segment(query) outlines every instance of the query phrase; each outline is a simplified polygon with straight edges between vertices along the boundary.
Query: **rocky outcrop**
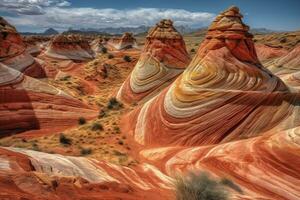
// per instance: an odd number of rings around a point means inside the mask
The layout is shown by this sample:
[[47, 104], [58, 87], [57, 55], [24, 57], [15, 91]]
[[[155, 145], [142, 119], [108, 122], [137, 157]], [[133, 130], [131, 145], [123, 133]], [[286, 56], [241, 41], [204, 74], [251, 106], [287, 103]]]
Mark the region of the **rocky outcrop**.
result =
[[78, 35], [65, 35], [61, 34], [56, 36], [55, 36], [49, 45], [46, 51], [45, 50], [45, 55], [50, 57], [53, 58], [65, 60], [74, 60], [83, 61], [90, 60], [94, 58], [94, 53], [91, 48], [88, 41], [84, 38]]
[[113, 38], [109, 40], [107, 44], [117, 50], [128, 49], [133, 48], [137, 48], [137, 44], [136, 40], [133, 35], [132, 33], [125, 32], [122, 36], [121, 38]]
[[142, 100], [145, 101], [156, 95], [164, 88], [171, 84], [176, 77], [181, 74], [190, 61], [182, 36], [175, 29], [171, 20], [162, 20], [151, 30], [149, 31], [144, 48], [138, 61], [132, 72], [120, 88], [117, 94], [117, 98], [123, 102], [132, 103], [138, 102]]
[[30, 76], [40, 78], [45, 76], [42, 66], [26, 51], [26, 47], [22, 39], [17, 30], [1, 17], [0, 18], [0, 67], [5, 66], [17, 70], [26, 74]]
[[196, 55], [182, 75], [168, 88], [161, 92], [157, 97], [152, 99], [125, 117], [124, 130], [132, 133], [136, 141], [144, 145], [168, 145], [173, 144], [186, 146], [223, 143], [236, 140], [258, 136], [272, 129], [277, 131], [295, 127], [300, 121], [293, 118], [299, 114], [298, 104], [299, 96], [289, 91], [283, 82], [260, 64], [255, 51], [252, 35], [248, 32], [249, 28], [241, 20], [242, 16], [236, 6], [231, 8], [218, 15], [209, 28], [209, 30]]

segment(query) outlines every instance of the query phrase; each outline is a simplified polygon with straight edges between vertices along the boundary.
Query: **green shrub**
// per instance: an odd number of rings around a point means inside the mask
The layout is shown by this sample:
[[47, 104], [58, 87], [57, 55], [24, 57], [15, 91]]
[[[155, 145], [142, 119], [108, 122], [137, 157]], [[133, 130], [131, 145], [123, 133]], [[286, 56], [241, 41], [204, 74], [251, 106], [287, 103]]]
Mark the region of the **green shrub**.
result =
[[78, 120], [78, 122], [81, 126], [82, 125], [86, 123], [86, 119], [84, 117], [80, 117]]
[[71, 139], [67, 138], [62, 132], [59, 137], [59, 141], [61, 144], [70, 145], [71, 145], [72, 142]]
[[131, 57], [127, 55], [126, 55], [123, 57], [124, 61], [129, 62], [131, 62]]
[[103, 130], [103, 126], [99, 123], [98, 122], [94, 122], [91, 127], [91, 130], [94, 131]]
[[226, 200], [228, 199], [227, 194], [222, 184], [210, 178], [208, 174], [206, 173], [202, 173], [198, 174], [194, 173], [189, 173], [186, 177], [182, 178], [183, 177], [177, 177], [177, 180], [175, 184], [176, 199], [179, 200]]
[[80, 152], [82, 156], [83, 155], [88, 155], [92, 153], [92, 149], [90, 148], [82, 148]]
[[190, 50], [190, 52], [194, 53], [195, 51], [194, 47], [193, 49]]
[[113, 98], [110, 98], [108, 103], [107, 106], [108, 109], [118, 109], [123, 107], [122, 103], [120, 103], [115, 97], [111, 97]]
[[107, 53], [107, 48], [106, 47], [102, 47], [101, 50], [102, 53], [105, 54]]

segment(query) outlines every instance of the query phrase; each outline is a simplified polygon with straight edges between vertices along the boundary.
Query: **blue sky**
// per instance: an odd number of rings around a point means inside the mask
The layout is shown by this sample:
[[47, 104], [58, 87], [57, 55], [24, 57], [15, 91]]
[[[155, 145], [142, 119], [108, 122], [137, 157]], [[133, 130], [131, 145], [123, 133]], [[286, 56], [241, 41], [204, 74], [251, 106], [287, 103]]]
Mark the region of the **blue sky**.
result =
[[244, 16], [244, 22], [254, 28], [266, 28], [276, 30], [300, 30], [300, 0], [238, 0], [173, 0], [104, 0], [39, 0], [0, 0], [0, 15], [5, 17], [10, 22], [16, 26], [19, 31], [42, 31], [50, 27], [60, 30], [64, 30], [70, 27], [76, 29], [83, 28], [112, 27], [129, 26], [152, 25], [162, 18], [170, 18], [174, 20], [176, 25], [185, 25], [193, 27], [201, 27], [209, 25], [217, 14], [232, 5], [238, 6]]

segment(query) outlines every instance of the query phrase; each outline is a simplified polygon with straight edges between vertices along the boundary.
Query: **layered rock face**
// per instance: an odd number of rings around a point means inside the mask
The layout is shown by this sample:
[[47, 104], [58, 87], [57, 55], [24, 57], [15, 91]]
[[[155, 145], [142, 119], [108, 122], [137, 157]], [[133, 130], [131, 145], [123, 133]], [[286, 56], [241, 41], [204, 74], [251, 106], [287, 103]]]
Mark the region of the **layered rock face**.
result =
[[[24, 150], [15, 148], [0, 148], [0, 187], [1, 185], [0, 199], [18, 199], [22, 197], [34, 200], [37, 199], [49, 199], [53, 200], [70, 199], [74, 200], [85, 199], [93, 200], [114, 199], [171, 199], [169, 194], [165, 192], [171, 189], [173, 180], [161, 172], [155, 167], [145, 163], [133, 169], [99, 161], [92, 159], [81, 157], [64, 156], [56, 154], [50, 154], [28, 150]], [[146, 173], [151, 176], [145, 176]]]
[[99, 37], [95, 39], [91, 42], [91, 47], [94, 52], [96, 53], [100, 53], [102, 52], [102, 48], [104, 47], [105, 40], [101, 37]]
[[300, 65], [300, 45], [297, 45], [295, 48], [286, 55], [285, 55], [273, 60], [266, 63], [266, 67], [281, 78], [286, 83], [290, 86], [294, 88], [300, 89], [300, 71], [299, 73]]
[[210, 27], [205, 39], [191, 63], [181, 76], [177, 78], [171, 86], [163, 91], [156, 97], [131, 113], [124, 120], [124, 130], [131, 132], [138, 143], [146, 145], [168, 145], [173, 144], [186, 146], [222, 143], [257, 136], [271, 130], [276, 131], [294, 127], [300, 124], [300, 120], [295, 120], [299, 114], [299, 95], [291, 93], [282, 81], [261, 65], [257, 57], [251, 34], [247, 32], [249, 28], [241, 20], [242, 16], [237, 7], [231, 7], [216, 17]]
[[15, 69], [28, 75], [34, 77], [38, 77], [40, 78], [45, 76], [43, 69], [39, 63], [26, 51], [26, 47], [22, 39], [17, 30], [1, 17], [0, 18], [0, 67], [4, 66]]
[[34, 129], [46, 129], [56, 127], [67, 127], [78, 122], [78, 118], [82, 116], [89, 118], [97, 116], [97, 113], [87, 106], [63, 92], [43, 82], [25, 75], [17, 70], [4, 66], [0, 66], [0, 131], [1, 134], [19, 132]]
[[89, 60], [94, 58], [94, 53], [91, 48], [88, 41], [82, 37], [77, 35], [65, 35], [61, 34], [54, 37], [49, 46], [45, 52], [45, 55], [50, 56], [48, 57], [66, 60], [73, 60], [84, 61]]
[[36, 56], [40, 54], [42, 50], [41, 46], [42, 46], [39, 42], [39, 41], [36, 37], [32, 36], [26, 36], [28, 37], [23, 37], [23, 41], [26, 47], [27, 54], [28, 53], [32, 55], [32, 56]]
[[281, 57], [287, 54], [288, 52], [289, 51], [283, 48], [274, 47], [262, 44], [256, 44], [255, 46], [258, 57], [260, 61], [264, 63], [264, 62]]
[[133, 35], [132, 33], [125, 32], [122, 36], [121, 38], [113, 38], [108, 41], [108, 45], [109, 45], [118, 50], [126, 49], [131, 48], [136, 48], [137, 46], [136, 40]]
[[118, 99], [124, 102], [131, 103], [138, 102], [142, 100], [145, 101], [156, 95], [164, 88], [171, 84], [174, 79], [183, 72], [183, 71], [189, 63], [190, 59], [188, 54], [182, 37], [175, 29], [171, 20], [162, 20], [151, 30], [149, 31], [144, 48], [142, 52], [139, 60], [130, 75], [120, 88], [117, 94]]

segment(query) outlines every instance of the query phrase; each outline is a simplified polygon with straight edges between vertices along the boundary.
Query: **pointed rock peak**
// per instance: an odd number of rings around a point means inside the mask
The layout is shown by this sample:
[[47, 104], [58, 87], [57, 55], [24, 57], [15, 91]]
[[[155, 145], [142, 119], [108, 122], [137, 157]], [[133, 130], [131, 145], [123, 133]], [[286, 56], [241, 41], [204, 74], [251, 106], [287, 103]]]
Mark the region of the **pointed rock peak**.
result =
[[6, 32], [17, 33], [17, 31], [14, 26], [10, 25], [4, 18], [0, 16], [0, 32]]
[[199, 50], [198, 56], [202, 57], [207, 54], [208, 50], [215, 50], [220, 48], [225, 47], [230, 51], [233, 56], [242, 61], [256, 64], [260, 63], [257, 56], [252, 38], [253, 38], [253, 35], [249, 33], [249, 27], [242, 22], [242, 13], [241, 15], [238, 7], [232, 6], [218, 15], [212, 23], [208, 30], [205, 40], [202, 44]]
[[[243, 16], [244, 15], [240, 14], [239, 9], [238, 7], [233, 6], [222, 12], [215, 18], [208, 30], [208, 37], [226, 38], [233, 39], [245, 39], [243, 38], [248, 37], [252, 38], [252, 34], [248, 33], [249, 29], [249, 26], [245, 25], [241, 20]], [[239, 32], [239, 35], [235, 34]]]
[[171, 20], [167, 19], [164, 19], [157, 23], [155, 27], [150, 30], [147, 36], [147, 39], [153, 39], [151, 38], [162, 39], [182, 39], [182, 37], [178, 31], [174, 28], [173, 23]]

